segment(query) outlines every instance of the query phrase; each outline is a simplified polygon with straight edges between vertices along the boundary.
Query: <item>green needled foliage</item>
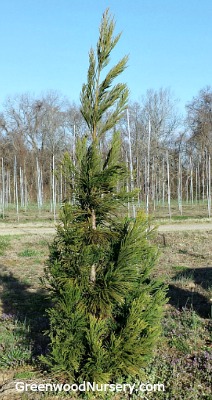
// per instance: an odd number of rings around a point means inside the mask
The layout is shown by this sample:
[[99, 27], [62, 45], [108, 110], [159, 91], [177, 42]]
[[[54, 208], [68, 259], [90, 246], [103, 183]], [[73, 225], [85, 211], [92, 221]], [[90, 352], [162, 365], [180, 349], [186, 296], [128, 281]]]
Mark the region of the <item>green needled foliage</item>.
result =
[[[83, 86], [81, 98], [83, 114], [91, 133], [91, 138], [78, 141], [76, 145], [76, 161], [72, 161], [67, 153], [63, 159], [62, 169], [70, 188], [70, 201], [65, 201], [61, 209], [60, 222], [57, 228], [57, 234], [51, 247], [46, 273], [47, 286], [51, 293], [53, 306], [48, 312], [50, 321], [49, 337], [50, 341], [49, 355], [42, 360], [55, 372], [65, 374], [76, 382], [80, 382], [84, 380], [105, 383], [132, 376], [142, 376], [142, 368], [150, 357], [160, 334], [160, 323], [165, 302], [165, 290], [163, 284], [152, 278], [152, 272], [157, 256], [157, 250], [150, 243], [149, 220], [143, 213], [139, 213], [135, 221], [129, 221], [125, 216], [129, 194], [125, 190], [126, 168], [120, 163], [120, 134], [114, 130], [108, 153], [103, 155], [101, 151], [101, 135], [116, 124], [126, 106], [127, 92], [125, 85], [117, 85], [111, 88], [112, 80], [122, 72], [126, 63], [126, 57], [108, 72], [104, 80], [100, 83], [100, 72], [108, 65], [110, 53], [118, 41], [120, 34], [113, 39], [114, 22], [110, 18], [107, 10], [103, 16], [97, 48], [96, 59], [92, 50], [90, 54], [90, 65], [88, 73], [88, 83]], [[115, 106], [108, 115], [108, 110]]]
[[[83, 85], [81, 95], [81, 111], [90, 131], [91, 137], [94, 141], [97, 137], [101, 138], [102, 134], [113, 128], [123, 115], [123, 112], [126, 108], [129, 92], [127, 86], [122, 83], [118, 83], [112, 87], [111, 87], [114, 80], [116, 78], [125, 70], [128, 59], [127, 55], [124, 57], [113, 67], [106, 73], [101, 82], [101, 78], [105, 68], [107, 67], [110, 61], [110, 56], [111, 52], [118, 42], [121, 35], [113, 36], [115, 25], [114, 20], [110, 17], [108, 8], [103, 15], [100, 31], [99, 39], [97, 45], [96, 56], [93, 49], [90, 50], [89, 57], [89, 66], [87, 78], [87, 83]], [[102, 121], [103, 116], [105, 116], [104, 121]], [[108, 115], [106, 111], [110, 111]]]

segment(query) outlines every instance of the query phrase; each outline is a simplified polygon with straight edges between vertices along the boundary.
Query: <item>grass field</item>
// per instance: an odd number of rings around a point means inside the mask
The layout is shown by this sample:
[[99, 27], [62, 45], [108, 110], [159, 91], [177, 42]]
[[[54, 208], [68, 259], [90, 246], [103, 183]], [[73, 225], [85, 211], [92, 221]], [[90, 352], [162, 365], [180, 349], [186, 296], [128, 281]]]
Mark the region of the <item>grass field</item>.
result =
[[[167, 283], [169, 288], [168, 293], [169, 301], [166, 307], [161, 340], [154, 354], [153, 359], [144, 372], [146, 379], [153, 383], [158, 382], [165, 384], [166, 392], [148, 393], [147, 399], [168, 399], [172, 400], [185, 399], [211, 399], [212, 345], [212, 251], [211, 245], [212, 231], [192, 232], [187, 232], [157, 233], [154, 240], [159, 249], [159, 259], [154, 273], [158, 275]], [[0, 385], [5, 390], [0, 395], [1, 399], [12, 399], [41, 398], [39, 394], [32, 393], [32, 397], [15, 393], [11, 388], [15, 381], [45, 382], [53, 378], [42, 370], [39, 361], [39, 355], [46, 352], [48, 344], [47, 338], [43, 333], [48, 327], [48, 320], [45, 314], [45, 310], [48, 305], [47, 293], [41, 288], [40, 279], [43, 275], [43, 270], [48, 254], [48, 246], [54, 235], [37, 235], [16, 235], [0, 236], [0, 293], [1, 297], [0, 310]], [[118, 396], [109, 398], [117, 399], [126, 398]], [[47, 398], [58, 398], [52, 395]], [[132, 398], [140, 398], [137, 394]], [[70, 400], [70, 394], [65, 397]]]
[[[32, 203], [25, 207], [19, 207], [17, 214], [17, 207], [13, 204], [9, 204], [7, 208], [6, 207], [3, 214], [0, 206], [0, 223], [14, 222], [18, 222], [23, 223], [33, 221], [50, 222], [54, 222], [54, 217], [52, 208], [50, 203], [45, 203], [40, 210], [36, 203]], [[200, 220], [208, 218], [208, 206], [206, 201], [194, 201], [191, 205], [191, 202], [182, 202], [182, 216], [179, 210], [178, 204], [176, 200], [171, 200], [171, 217], [173, 221], [184, 221], [188, 220], [196, 219]], [[165, 221], [170, 219], [169, 211], [167, 203], [159, 203], [154, 205], [150, 203], [149, 208], [150, 213], [154, 220]], [[56, 209], [56, 218], [58, 217], [60, 208], [60, 204], [57, 204]], [[145, 203], [141, 202], [140, 204], [140, 208], [145, 211], [146, 209]], [[135, 202], [136, 208], [139, 208], [137, 203]]]

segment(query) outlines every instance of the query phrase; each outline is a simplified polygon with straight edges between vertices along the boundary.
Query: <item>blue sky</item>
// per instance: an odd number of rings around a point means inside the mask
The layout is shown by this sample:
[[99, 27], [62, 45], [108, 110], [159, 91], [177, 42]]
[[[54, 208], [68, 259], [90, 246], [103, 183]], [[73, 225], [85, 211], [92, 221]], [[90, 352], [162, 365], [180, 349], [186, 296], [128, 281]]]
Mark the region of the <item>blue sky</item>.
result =
[[199, 90], [212, 83], [212, 0], [87, 0], [0, 0], [0, 47], [1, 51], [0, 74], [0, 107], [7, 96], [28, 92], [36, 95], [49, 90], [55, 90], [68, 97], [70, 101], [78, 103], [82, 84], [86, 79], [88, 64], [88, 53], [91, 46], [95, 47], [98, 37], [98, 29], [103, 11], [108, 7], [116, 21], [116, 33], [123, 31], [122, 36], [112, 55], [111, 60], [113, 64], [125, 54], [129, 54], [129, 61], [127, 70], [122, 74], [122, 81], [126, 82], [130, 90], [130, 99], [137, 102], [148, 89], [170, 88], [174, 94], [180, 101], [179, 105], [182, 109], [185, 103], [197, 95]]

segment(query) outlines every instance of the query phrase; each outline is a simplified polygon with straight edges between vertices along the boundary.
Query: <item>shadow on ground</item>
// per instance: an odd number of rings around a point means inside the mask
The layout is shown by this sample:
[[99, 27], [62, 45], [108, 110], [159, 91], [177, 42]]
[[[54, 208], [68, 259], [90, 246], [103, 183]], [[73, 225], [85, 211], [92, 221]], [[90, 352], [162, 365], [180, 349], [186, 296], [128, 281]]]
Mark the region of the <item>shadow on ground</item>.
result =
[[[209, 268], [199, 268], [189, 269], [185, 271], [177, 273], [172, 280], [176, 281], [176, 285], [174, 282], [169, 285], [168, 295], [170, 304], [179, 309], [184, 308], [191, 308], [203, 318], [211, 318], [212, 307], [212, 303], [209, 301], [209, 297], [205, 297], [205, 291], [212, 287], [212, 268], [208, 267]], [[180, 281], [183, 276], [183, 279], [190, 278], [192, 274], [192, 281], [193, 285], [188, 283], [187, 287], [182, 288], [178, 286], [177, 281]]]
[[17, 320], [21, 322], [25, 322], [29, 329], [30, 340], [32, 343], [32, 352], [33, 356], [37, 356], [41, 354], [45, 354], [48, 346], [48, 338], [43, 333], [48, 327], [48, 318], [45, 312], [45, 310], [51, 305], [47, 298], [47, 293], [43, 290], [35, 290], [30, 284], [26, 284], [22, 282], [10, 272], [9, 274], [4, 266], [0, 266], [0, 270], [3, 272], [0, 276], [0, 285], [2, 288], [0, 295], [2, 312], [5, 316], [12, 315]]

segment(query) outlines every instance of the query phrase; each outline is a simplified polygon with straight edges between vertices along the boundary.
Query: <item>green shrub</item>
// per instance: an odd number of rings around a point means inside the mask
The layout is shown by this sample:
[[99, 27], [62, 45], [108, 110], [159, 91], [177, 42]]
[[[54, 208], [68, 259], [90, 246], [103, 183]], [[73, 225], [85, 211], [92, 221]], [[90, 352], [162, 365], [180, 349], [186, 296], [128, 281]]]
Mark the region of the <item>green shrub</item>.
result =
[[148, 218], [143, 214], [139, 214], [134, 221], [121, 216], [126, 214], [124, 205], [136, 194], [126, 193], [125, 186], [127, 175], [126, 167], [120, 162], [120, 132], [114, 132], [108, 151], [103, 153], [101, 149], [101, 137], [109, 130], [115, 126], [125, 110], [128, 91], [125, 84], [116, 85], [110, 90], [111, 82], [125, 69], [127, 58], [125, 57], [113, 68], [108, 73], [101, 83], [99, 79], [103, 68], [108, 65], [110, 52], [118, 41], [119, 35], [113, 39], [114, 22], [109, 19], [107, 10], [102, 19], [96, 60], [91, 49], [87, 84], [83, 86], [81, 97], [82, 106], [81, 110], [89, 129], [90, 137], [78, 140], [76, 144], [76, 160], [72, 161], [68, 155], [65, 156], [62, 169], [70, 188], [69, 197], [73, 202], [64, 202], [61, 212], [56, 238], [50, 248], [50, 255], [46, 272], [47, 287], [51, 290], [53, 305], [48, 311], [50, 322], [49, 336], [50, 340], [49, 355], [42, 360], [56, 373], [66, 375], [75, 382], [86, 381], [103, 383], [125, 378], [142, 375], [142, 368], [150, 358], [161, 331], [161, 321], [165, 299], [165, 290], [163, 284], [150, 276], [156, 260], [157, 251], [148, 240], [150, 236]]

